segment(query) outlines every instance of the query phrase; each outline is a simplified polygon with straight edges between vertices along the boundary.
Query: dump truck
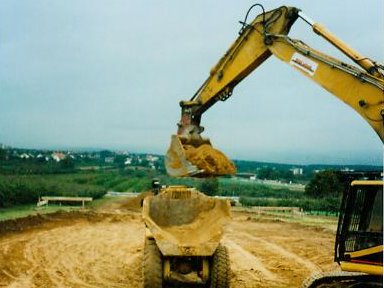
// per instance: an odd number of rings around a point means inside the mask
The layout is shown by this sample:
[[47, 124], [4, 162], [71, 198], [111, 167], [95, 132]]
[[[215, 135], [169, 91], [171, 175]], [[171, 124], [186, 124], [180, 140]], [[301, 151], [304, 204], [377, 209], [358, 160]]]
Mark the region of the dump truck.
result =
[[142, 214], [146, 228], [143, 263], [143, 280], [145, 288], [157, 288], [164, 287], [166, 283], [186, 284], [193, 284], [213, 288], [224, 288], [229, 287], [230, 262], [227, 249], [221, 242], [223, 227], [230, 218], [230, 204], [228, 200], [210, 197], [194, 188], [183, 186], [176, 186], [160, 187], [156, 184], [157, 195], [146, 197], [144, 201]]

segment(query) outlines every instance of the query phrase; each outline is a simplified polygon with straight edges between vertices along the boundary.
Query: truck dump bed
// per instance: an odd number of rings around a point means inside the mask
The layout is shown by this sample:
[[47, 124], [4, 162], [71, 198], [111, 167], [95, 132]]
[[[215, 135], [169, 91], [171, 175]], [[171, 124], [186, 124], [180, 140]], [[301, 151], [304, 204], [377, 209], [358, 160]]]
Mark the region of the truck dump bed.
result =
[[146, 225], [155, 239], [158, 246], [161, 252], [164, 256], [211, 256], [217, 248], [223, 233], [223, 225], [230, 219], [230, 205], [228, 200], [209, 197], [193, 188], [189, 188], [182, 186], [173, 186], [162, 189], [161, 193], [156, 196], [151, 196], [146, 198], [143, 205], [143, 217]]

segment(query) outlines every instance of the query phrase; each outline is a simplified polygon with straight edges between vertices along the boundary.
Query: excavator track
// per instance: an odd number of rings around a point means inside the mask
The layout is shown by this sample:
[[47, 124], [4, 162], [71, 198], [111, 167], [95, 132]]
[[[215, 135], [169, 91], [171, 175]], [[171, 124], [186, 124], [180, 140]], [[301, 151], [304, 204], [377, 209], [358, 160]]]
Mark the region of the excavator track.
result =
[[383, 287], [383, 280], [382, 276], [372, 275], [361, 273], [346, 272], [340, 271], [342, 272], [336, 271], [338, 272], [328, 272], [316, 274], [309, 278], [303, 283], [302, 288], [376, 288]]

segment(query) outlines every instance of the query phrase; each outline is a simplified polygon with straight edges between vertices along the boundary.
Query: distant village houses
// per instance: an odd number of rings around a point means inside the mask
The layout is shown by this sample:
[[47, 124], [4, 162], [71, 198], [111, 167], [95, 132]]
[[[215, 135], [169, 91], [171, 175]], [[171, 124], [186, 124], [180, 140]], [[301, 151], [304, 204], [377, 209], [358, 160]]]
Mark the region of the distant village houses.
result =
[[28, 159], [33, 158], [33, 155], [25, 153], [21, 153], [23, 154], [19, 155], [19, 158], [24, 159]]
[[155, 162], [159, 160], [159, 157], [158, 156], [154, 156], [149, 154], [149, 155], [146, 156], [146, 160], [150, 162]]
[[52, 159], [57, 162], [59, 162], [65, 159], [66, 157], [66, 155], [64, 153], [60, 152], [55, 152], [51, 154]]
[[289, 170], [291, 171], [293, 175], [303, 175], [303, 168], [293, 168]]
[[115, 158], [111, 156], [109, 157], [105, 157], [105, 158], [104, 162], [107, 163], [111, 163], [109, 164], [114, 163]]

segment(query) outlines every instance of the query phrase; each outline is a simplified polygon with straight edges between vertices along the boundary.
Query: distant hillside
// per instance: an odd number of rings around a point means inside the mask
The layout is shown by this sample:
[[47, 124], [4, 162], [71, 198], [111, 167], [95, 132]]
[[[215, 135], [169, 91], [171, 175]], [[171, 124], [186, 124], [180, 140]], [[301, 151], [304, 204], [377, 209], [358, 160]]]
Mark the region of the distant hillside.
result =
[[254, 172], [262, 168], [274, 168], [280, 170], [285, 170], [293, 168], [302, 168], [307, 171], [326, 170], [342, 170], [365, 171], [383, 171], [383, 166], [369, 165], [338, 165], [316, 164], [305, 165], [287, 164], [276, 163], [264, 162], [253, 161], [239, 160], [234, 160], [235, 165], [237, 166], [238, 172], [242, 173], [243, 172]]

